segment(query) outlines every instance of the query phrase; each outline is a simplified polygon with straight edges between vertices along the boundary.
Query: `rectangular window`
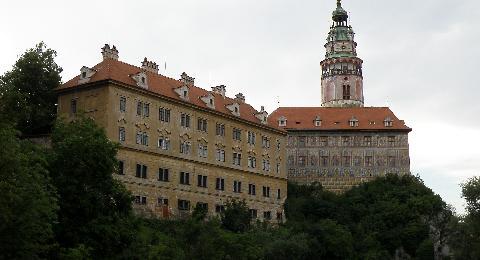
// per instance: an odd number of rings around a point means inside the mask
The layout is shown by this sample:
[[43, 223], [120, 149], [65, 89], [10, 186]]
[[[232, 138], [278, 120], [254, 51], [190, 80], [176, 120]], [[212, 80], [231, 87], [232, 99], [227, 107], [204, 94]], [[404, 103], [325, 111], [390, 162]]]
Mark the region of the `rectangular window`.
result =
[[277, 199], [281, 199], [281, 190], [279, 189], [277, 189]]
[[350, 146], [350, 137], [348, 136], [342, 136], [342, 142], [343, 146]]
[[255, 196], [256, 194], [256, 188], [255, 184], [249, 184], [249, 187], [248, 194], [251, 195]]
[[181, 115], [181, 126], [184, 127], [189, 128], [190, 126], [190, 115], [183, 113]]
[[225, 162], [225, 150], [221, 149], [217, 149], [216, 152], [216, 160], [221, 162]]
[[140, 205], [146, 205], [147, 203], [147, 197], [143, 196], [135, 196], [135, 204]]
[[145, 132], [137, 132], [136, 137], [136, 143], [139, 144], [143, 145], [148, 146], [148, 134]]
[[395, 136], [388, 136], [388, 144], [390, 147], [394, 147], [395, 145]]
[[125, 129], [124, 127], [119, 127], [119, 142], [125, 142], [125, 135], [126, 137]]
[[199, 144], [198, 147], [198, 156], [202, 158], [207, 158], [208, 154], [208, 150], [207, 145], [205, 145]]
[[264, 215], [264, 219], [267, 220], [271, 220], [271, 211], [265, 211], [263, 215]]
[[197, 123], [197, 130], [204, 132], [207, 132], [207, 120], [202, 118], [198, 118]]
[[208, 203], [201, 202], [197, 202], [196, 207], [197, 208], [207, 211], [208, 211]]
[[348, 100], [350, 99], [350, 85], [343, 85], [343, 99]]
[[146, 179], [147, 177], [147, 166], [145, 165], [136, 164], [136, 175], [135, 175], [137, 178], [141, 178]]
[[301, 147], [305, 147], [306, 145], [306, 137], [304, 136], [300, 136], [298, 139], [298, 146]]
[[122, 97], [124, 96], [120, 97], [120, 112], [126, 112], [126, 97]]
[[217, 123], [216, 126], [216, 135], [219, 136], [225, 136], [225, 125], [223, 124]]
[[168, 198], [160, 197], [158, 197], [157, 200], [157, 205], [160, 206], [168, 206], [169, 203]]
[[237, 193], [241, 193], [242, 192], [241, 189], [241, 183], [242, 185], [241, 181], [234, 181], [233, 188], [233, 192]]
[[162, 150], [169, 150], [170, 148], [170, 141], [168, 137], [159, 137], [158, 142], [158, 148], [160, 148]]
[[247, 165], [249, 168], [256, 168], [256, 158], [252, 156], [248, 156], [248, 160]]
[[348, 167], [352, 166], [351, 165], [351, 156], [347, 155], [344, 155], [343, 158], [343, 166]]
[[158, 180], [164, 182], [169, 182], [169, 169], [161, 168], [159, 168], [158, 175]]
[[328, 166], [328, 162], [329, 160], [328, 156], [321, 156], [320, 158], [320, 162], [321, 166], [325, 167]]
[[257, 210], [255, 209], [249, 209], [250, 216], [252, 219], [256, 219], [257, 217]]
[[373, 165], [373, 156], [365, 156], [365, 166], [370, 167], [374, 166]]
[[263, 192], [263, 197], [270, 197], [270, 187], [265, 186], [264, 185], [262, 190]]
[[388, 163], [389, 167], [395, 167], [396, 165], [396, 163], [395, 156], [389, 156], [388, 159]]
[[326, 136], [321, 136], [320, 139], [320, 146], [327, 146], [328, 144], [328, 137]]
[[123, 175], [125, 174], [124, 171], [124, 161], [119, 161], [118, 169], [118, 173], [119, 175]]
[[186, 172], [180, 172], [180, 184], [186, 185], [190, 185], [190, 173]]
[[371, 146], [372, 144], [372, 137], [370, 136], [364, 136], [364, 146]]
[[232, 132], [233, 138], [233, 140], [241, 141], [241, 130], [236, 128], [233, 128]]
[[240, 166], [241, 164], [241, 154], [239, 153], [233, 153], [233, 165], [235, 165]]
[[224, 191], [225, 187], [224, 189], [225, 185], [225, 180], [222, 178], [216, 178], [216, 190], [219, 190]]
[[277, 162], [276, 167], [276, 173], [279, 174], [280, 174], [281, 169], [279, 168], [281, 167], [279, 162], [278, 164]]
[[164, 108], [159, 108], [159, 120], [162, 122], [166, 122], [166, 123], [170, 122], [170, 109]]
[[262, 168], [264, 171], [270, 171], [270, 161], [266, 159], [263, 159]]
[[137, 116], [141, 116], [142, 115], [143, 103], [144, 102], [138, 101], [137, 102]]
[[145, 103], [143, 109], [143, 116], [145, 117], [149, 117], [149, 104]]
[[247, 143], [251, 145], [255, 145], [256, 139], [256, 134], [254, 132], [248, 131], [247, 134]]
[[266, 136], [262, 136], [262, 148], [270, 148], [270, 139]]
[[183, 200], [179, 199], [178, 202], [178, 209], [184, 211], [189, 210], [190, 208], [190, 201], [186, 200]]
[[225, 211], [225, 209], [224, 205], [215, 205], [215, 212], [217, 213], [221, 213]]
[[187, 141], [181, 141], [180, 146], [180, 153], [187, 155], [189, 155], [191, 151], [191, 143]]
[[305, 166], [306, 162], [306, 156], [299, 156], [298, 159], [298, 166], [302, 166], [301, 167]]
[[77, 112], [77, 101], [76, 99], [72, 99], [71, 102], [71, 112], [70, 110], [71, 114], [76, 114]]
[[197, 186], [200, 187], [207, 188], [207, 176], [201, 175], [196, 176], [198, 177], [197, 180], [198, 180], [197, 182]]

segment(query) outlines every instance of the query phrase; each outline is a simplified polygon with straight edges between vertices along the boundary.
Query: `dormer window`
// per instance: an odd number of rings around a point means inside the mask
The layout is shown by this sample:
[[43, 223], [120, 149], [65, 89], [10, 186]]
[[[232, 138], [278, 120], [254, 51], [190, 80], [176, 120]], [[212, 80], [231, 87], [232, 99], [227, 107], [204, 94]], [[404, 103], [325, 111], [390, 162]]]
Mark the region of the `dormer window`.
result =
[[143, 88], [148, 89], [148, 81], [146, 75], [147, 74], [143, 71], [140, 72], [136, 74], [130, 76], [136, 81], [136, 85], [139, 87]]
[[315, 128], [316, 127], [320, 127], [321, 125], [322, 120], [321, 120], [320, 116], [317, 116], [314, 121]]
[[183, 85], [179, 87], [174, 89], [174, 90], [181, 99], [185, 100], [189, 100], [189, 86], [184, 84], [185, 85]]
[[145, 81], [145, 77], [143, 77], [141, 78], [142, 84], [145, 84], [146, 80]]
[[89, 82], [91, 78], [97, 71], [95, 69], [84, 66], [79, 70], [81, 71], [79, 81], [78, 79], [78, 84], [81, 84]]
[[227, 109], [231, 111], [232, 114], [236, 116], [240, 116], [240, 107], [239, 103], [236, 102], [236, 103], [231, 104], [226, 106]]
[[210, 105], [213, 105], [213, 99], [210, 99], [209, 101]]
[[350, 127], [357, 127], [359, 126], [359, 122], [355, 117], [351, 117], [353, 118], [349, 120], [349, 123]]
[[187, 90], [183, 91], [183, 96], [186, 97], [187, 97], [188, 92], [186, 91]]
[[235, 107], [235, 113], [238, 113], [238, 107]]
[[82, 80], [84, 77], [85, 79], [87, 74], [85, 70], [83, 73], [82, 71], [82, 77], [81, 75]]
[[389, 117], [387, 117], [384, 121], [385, 128], [386, 127], [392, 127], [393, 125], [393, 120]]
[[278, 120], [278, 123], [280, 127], [285, 127], [287, 124], [287, 120], [286, 118], [282, 116], [282, 118], [281, 116]]

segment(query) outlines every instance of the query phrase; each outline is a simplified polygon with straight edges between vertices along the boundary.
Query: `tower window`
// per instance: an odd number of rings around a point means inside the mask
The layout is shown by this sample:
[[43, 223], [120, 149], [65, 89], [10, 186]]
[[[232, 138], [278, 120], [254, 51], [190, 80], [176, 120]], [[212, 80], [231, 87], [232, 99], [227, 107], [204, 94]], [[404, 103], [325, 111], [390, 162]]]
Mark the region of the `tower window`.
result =
[[345, 100], [349, 100], [350, 98], [350, 85], [343, 85], [343, 99]]

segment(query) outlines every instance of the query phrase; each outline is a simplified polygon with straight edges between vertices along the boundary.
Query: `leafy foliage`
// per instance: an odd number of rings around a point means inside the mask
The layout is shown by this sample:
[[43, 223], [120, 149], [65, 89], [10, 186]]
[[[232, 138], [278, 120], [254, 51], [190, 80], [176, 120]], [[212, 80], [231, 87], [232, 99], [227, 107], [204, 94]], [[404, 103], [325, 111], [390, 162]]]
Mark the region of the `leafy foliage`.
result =
[[0, 101], [1, 105], [0, 110], [11, 122], [15, 122], [18, 130], [24, 135], [39, 134], [44, 134], [49, 133], [55, 118], [57, 98], [54, 89], [60, 85], [61, 81], [60, 73], [62, 72], [62, 68], [55, 63], [56, 52], [48, 48], [42, 41], [36, 47], [28, 50], [19, 58], [11, 70], [0, 77]]
[[222, 227], [228, 230], [235, 232], [243, 232], [250, 228], [251, 218], [247, 204], [243, 199], [243, 201], [235, 200], [231, 200], [226, 203], [225, 211], [221, 213], [221, 219]]

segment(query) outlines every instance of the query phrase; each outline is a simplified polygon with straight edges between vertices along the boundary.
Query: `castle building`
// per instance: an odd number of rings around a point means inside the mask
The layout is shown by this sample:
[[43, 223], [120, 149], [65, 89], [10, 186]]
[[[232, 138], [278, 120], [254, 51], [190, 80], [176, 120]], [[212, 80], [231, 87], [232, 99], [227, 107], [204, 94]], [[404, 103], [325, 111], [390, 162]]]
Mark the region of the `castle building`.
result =
[[103, 61], [92, 67], [82, 66], [80, 74], [58, 88], [58, 115], [72, 121], [80, 111], [92, 118], [105, 129], [108, 138], [120, 144], [118, 155], [119, 171], [113, 176], [123, 182], [135, 197], [134, 209], [143, 214], [160, 217], [180, 217], [188, 214], [196, 207], [206, 208], [211, 216], [224, 210], [225, 203], [231, 199], [246, 200], [252, 217], [264, 220], [281, 221], [283, 217], [283, 206], [287, 193], [286, 148], [286, 132], [267, 121], [267, 113], [262, 107], [259, 112], [247, 103], [244, 95], [240, 93], [233, 98], [226, 97], [226, 86], [215, 86], [209, 91], [195, 86], [193, 77], [183, 73], [178, 80], [159, 74], [158, 65], [145, 58], [139, 67], [119, 61], [118, 49], [105, 45], [102, 49]]
[[325, 58], [321, 63], [321, 107], [280, 107], [271, 114], [268, 119], [270, 123], [288, 131], [287, 156], [288, 179], [303, 184], [318, 182], [327, 189], [337, 192], [341, 192], [356, 185], [387, 173], [406, 174], [410, 173], [408, 134], [411, 130], [403, 121], [398, 119], [388, 107], [364, 107], [362, 60], [357, 57], [357, 46], [352, 28], [348, 23], [348, 13], [342, 8], [341, 1], [337, 0], [337, 6], [332, 15], [333, 22], [325, 44], [326, 54]]

